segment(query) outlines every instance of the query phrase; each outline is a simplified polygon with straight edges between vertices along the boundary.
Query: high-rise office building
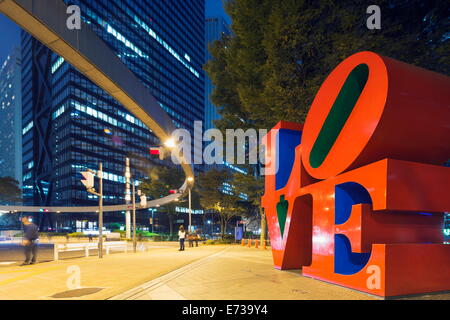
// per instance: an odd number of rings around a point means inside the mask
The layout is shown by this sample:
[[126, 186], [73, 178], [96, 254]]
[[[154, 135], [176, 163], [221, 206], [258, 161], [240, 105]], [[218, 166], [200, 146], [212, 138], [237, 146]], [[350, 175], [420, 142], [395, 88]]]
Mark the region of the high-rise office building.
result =
[[[221, 16], [215, 16], [206, 18], [205, 33], [205, 51], [206, 61], [213, 59], [209, 51], [209, 47], [214, 41], [219, 40], [224, 36], [231, 35], [231, 31], [229, 26], [225, 19]], [[215, 128], [214, 121], [220, 119], [220, 114], [218, 113], [217, 106], [212, 103], [211, 97], [214, 87], [211, 80], [206, 75], [205, 81], [204, 124], [204, 130]], [[225, 162], [219, 165], [210, 165], [206, 167], [208, 168], [225, 169], [245, 173], [247, 172], [235, 165]], [[224, 189], [228, 189], [225, 186]]]
[[[205, 33], [205, 51], [206, 61], [210, 60], [212, 57], [208, 49], [209, 45], [210, 45], [215, 41], [221, 39], [223, 35], [227, 35], [231, 34], [230, 28], [224, 18], [220, 16], [210, 17], [206, 18]], [[215, 105], [212, 102], [210, 97], [213, 90], [213, 85], [210, 79], [206, 76], [205, 83], [205, 103], [204, 128], [205, 130], [210, 129], [215, 127], [214, 121], [220, 119], [220, 116]]]
[[[95, 85], [60, 57], [45, 48], [25, 32], [22, 36], [24, 69], [23, 91], [25, 96], [23, 121], [24, 131], [24, 186], [27, 204], [47, 206], [52, 205], [73, 206], [98, 204], [96, 197], [86, 192], [81, 182], [79, 172], [88, 169], [97, 169], [99, 162], [103, 163], [105, 204], [119, 204], [125, 202], [125, 161], [127, 157], [131, 159], [132, 178], [139, 179], [146, 175], [149, 167], [161, 164], [160, 160], [151, 159], [148, 148], [161, 143], [146, 126], [106, 93]], [[82, 19], [119, 57], [153, 94], [161, 106], [171, 117], [177, 127], [188, 129], [192, 133], [195, 120], [203, 121], [204, 83], [204, 73], [202, 69], [204, 62], [204, 0], [189, 1], [179, 0], [154, 1], [130, 0], [77, 0], [64, 2], [80, 6]], [[94, 212], [92, 216], [77, 214], [60, 221], [63, 225], [82, 219], [93, 220], [95, 216]], [[120, 213], [108, 217], [120, 219]], [[50, 226], [54, 219], [48, 219]]]
[[1, 152], [0, 161], [0, 177], [11, 177], [18, 181], [22, 186], [22, 113], [21, 87], [21, 58], [20, 49], [15, 46], [1, 66], [0, 71], [0, 148]]

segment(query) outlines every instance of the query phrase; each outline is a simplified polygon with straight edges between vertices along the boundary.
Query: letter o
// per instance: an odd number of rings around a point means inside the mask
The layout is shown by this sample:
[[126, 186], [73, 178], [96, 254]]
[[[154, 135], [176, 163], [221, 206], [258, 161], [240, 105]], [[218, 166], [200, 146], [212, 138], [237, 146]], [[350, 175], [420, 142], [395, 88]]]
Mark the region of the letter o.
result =
[[365, 51], [352, 55], [337, 66], [326, 79], [317, 93], [305, 122], [302, 138], [302, 161], [308, 173], [313, 177], [319, 179], [327, 179], [348, 170], [386, 158], [390, 158], [434, 164], [442, 164], [450, 158], [450, 127], [448, 123], [450, 116], [450, 78], [436, 73], [381, 56], [372, 52]]

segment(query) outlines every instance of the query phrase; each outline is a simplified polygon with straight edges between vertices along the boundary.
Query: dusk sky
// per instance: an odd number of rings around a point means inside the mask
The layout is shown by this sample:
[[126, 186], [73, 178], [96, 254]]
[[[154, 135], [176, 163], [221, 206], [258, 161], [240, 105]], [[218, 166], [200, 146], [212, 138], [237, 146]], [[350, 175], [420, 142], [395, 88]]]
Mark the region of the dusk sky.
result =
[[[20, 44], [20, 28], [13, 22], [2, 14], [0, 14], [0, 66], [3, 62], [7, 56], [10, 52], [13, 46]], [[225, 13], [222, 4], [222, 0], [206, 0], [206, 8], [205, 13], [206, 17], [221, 15], [230, 23], [230, 19]]]

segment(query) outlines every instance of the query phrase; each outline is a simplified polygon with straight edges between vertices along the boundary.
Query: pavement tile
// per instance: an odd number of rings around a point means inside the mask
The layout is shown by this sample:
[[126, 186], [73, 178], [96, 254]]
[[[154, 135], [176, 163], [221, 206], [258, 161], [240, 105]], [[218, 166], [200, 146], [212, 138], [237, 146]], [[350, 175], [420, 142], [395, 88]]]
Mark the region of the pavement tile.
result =
[[[144, 252], [132, 253], [117, 253], [106, 256], [100, 260], [96, 257], [77, 258], [45, 263], [27, 267], [5, 266], [0, 267], [0, 299], [53, 299], [52, 295], [69, 290], [67, 283], [70, 276], [67, 272], [69, 266], [78, 266], [81, 271], [81, 288], [102, 288], [99, 292], [75, 298], [65, 298], [69, 300], [89, 299], [96, 300], [106, 299], [117, 296], [124, 298], [142, 300], [176, 300], [183, 299], [206, 300], [214, 299], [225, 300], [298, 300], [326, 299], [337, 300], [368, 300], [377, 298], [360, 292], [301, 276], [301, 270], [289, 271], [281, 271], [274, 268], [270, 250], [262, 250], [237, 246], [201, 246], [178, 253], [176, 245], [155, 244]], [[450, 300], [450, 294], [445, 294], [410, 297], [408, 299], [427, 299]], [[133, 294], [125, 293], [134, 288]]]

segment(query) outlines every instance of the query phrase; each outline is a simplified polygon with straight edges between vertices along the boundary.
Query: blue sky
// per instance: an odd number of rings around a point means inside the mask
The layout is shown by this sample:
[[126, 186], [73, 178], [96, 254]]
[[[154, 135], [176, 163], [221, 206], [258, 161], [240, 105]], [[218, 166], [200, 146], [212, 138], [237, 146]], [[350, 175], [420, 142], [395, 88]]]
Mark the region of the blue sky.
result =
[[222, 4], [222, 0], [207, 0], [205, 1], [206, 5], [205, 12], [206, 17], [221, 15], [226, 19], [228, 23], [232, 23], [229, 17], [225, 13]]
[[[20, 41], [20, 28], [13, 22], [6, 17], [0, 13], [0, 66], [3, 62], [7, 56], [10, 52], [13, 46], [19, 45]], [[221, 15], [230, 23], [230, 19], [225, 13], [222, 4], [222, 0], [205, 0], [206, 7], [205, 12], [206, 17]]]

